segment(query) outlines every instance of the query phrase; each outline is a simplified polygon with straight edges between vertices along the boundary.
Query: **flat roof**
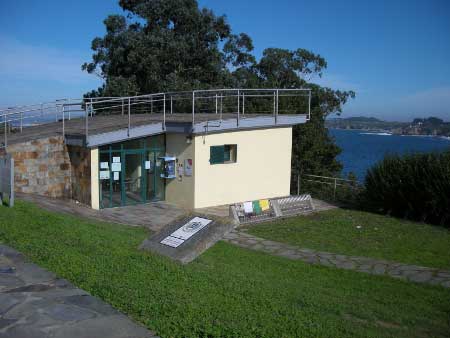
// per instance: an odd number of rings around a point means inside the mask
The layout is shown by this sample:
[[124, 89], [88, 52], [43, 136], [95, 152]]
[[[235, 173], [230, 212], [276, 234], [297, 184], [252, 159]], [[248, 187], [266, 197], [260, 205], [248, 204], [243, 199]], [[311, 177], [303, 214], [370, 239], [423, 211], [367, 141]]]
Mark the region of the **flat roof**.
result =
[[[279, 114], [276, 119], [273, 114], [241, 114], [238, 121], [237, 114], [195, 113], [195, 123], [192, 123], [192, 114], [165, 114], [165, 123], [166, 129], [164, 129], [164, 115], [159, 113], [130, 115], [130, 129], [128, 130], [129, 119], [128, 115], [99, 115], [88, 118], [88, 136], [86, 140], [86, 123], [85, 118], [74, 118], [70, 120], [65, 120], [64, 127], [64, 134], [67, 144], [91, 147], [124, 141], [131, 139], [159, 134], [166, 132], [171, 133], [189, 133], [194, 134], [213, 133], [261, 128], [273, 128], [306, 123], [307, 115], [297, 114], [293, 115]], [[63, 125], [61, 121], [34, 126], [24, 127], [22, 132], [18, 131], [8, 134], [8, 145], [22, 143], [38, 139], [63, 135]]]

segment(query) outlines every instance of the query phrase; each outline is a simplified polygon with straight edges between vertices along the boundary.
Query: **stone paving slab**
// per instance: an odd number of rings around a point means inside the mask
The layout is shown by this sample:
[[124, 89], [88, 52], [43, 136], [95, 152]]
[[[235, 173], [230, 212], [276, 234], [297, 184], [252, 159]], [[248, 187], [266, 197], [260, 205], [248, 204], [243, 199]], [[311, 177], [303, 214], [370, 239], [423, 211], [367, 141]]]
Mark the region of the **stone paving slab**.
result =
[[342, 269], [351, 270], [377, 275], [382, 275], [414, 282], [431, 284], [450, 288], [450, 271], [441, 269], [418, 266], [383, 260], [380, 260], [364, 257], [341, 255], [327, 252], [323, 252], [301, 248], [291, 245], [268, 240], [251, 235], [243, 231], [234, 230], [224, 236], [223, 240], [241, 247], [295, 260], [300, 260], [306, 263], [320, 265]]
[[72, 200], [57, 198], [52, 198], [33, 194], [17, 193], [15, 197], [33, 203], [49, 211], [63, 213], [94, 220], [123, 224], [133, 226], [143, 226], [155, 232], [159, 231], [167, 225], [182, 216], [187, 214], [187, 211], [174, 205], [162, 201], [128, 206], [95, 210], [80, 203], [76, 203]]
[[123, 338], [157, 338], [154, 334], [145, 328], [135, 323], [131, 319], [117, 311], [108, 304], [82, 290], [75, 287], [66, 280], [58, 278], [52, 273], [34, 264], [27, 262], [23, 255], [7, 246], [0, 244], [0, 338]]

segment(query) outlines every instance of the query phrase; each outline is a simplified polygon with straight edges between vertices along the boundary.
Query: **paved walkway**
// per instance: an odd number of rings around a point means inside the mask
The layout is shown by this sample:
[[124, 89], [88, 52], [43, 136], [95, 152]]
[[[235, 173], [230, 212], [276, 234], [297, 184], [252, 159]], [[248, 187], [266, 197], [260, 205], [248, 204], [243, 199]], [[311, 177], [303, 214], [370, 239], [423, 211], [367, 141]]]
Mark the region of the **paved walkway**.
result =
[[383, 275], [415, 282], [432, 284], [450, 288], [450, 271], [386, 261], [363, 257], [340, 255], [332, 253], [299, 248], [295, 246], [268, 240], [251, 235], [243, 231], [235, 230], [225, 235], [224, 240], [235, 245], [246, 248], [296, 260], [300, 260], [307, 263], [363, 272], [376, 275]]
[[55, 212], [59, 212], [96, 220], [111, 222], [135, 226], [143, 226], [148, 228], [153, 231], [158, 232], [165, 226], [170, 223], [185, 215], [187, 211], [170, 204], [163, 202], [157, 202], [121, 207], [96, 210], [82, 204], [76, 203], [72, 200], [66, 199], [59, 199], [29, 194], [17, 193], [17, 198], [31, 202], [47, 210]]
[[58, 278], [52, 273], [26, 261], [23, 255], [8, 247], [0, 244], [0, 338], [45, 338], [49, 337], [56, 338], [150, 338], [156, 336], [145, 328], [133, 322], [126, 316], [120, 313], [104, 302], [75, 287], [65, 280]]

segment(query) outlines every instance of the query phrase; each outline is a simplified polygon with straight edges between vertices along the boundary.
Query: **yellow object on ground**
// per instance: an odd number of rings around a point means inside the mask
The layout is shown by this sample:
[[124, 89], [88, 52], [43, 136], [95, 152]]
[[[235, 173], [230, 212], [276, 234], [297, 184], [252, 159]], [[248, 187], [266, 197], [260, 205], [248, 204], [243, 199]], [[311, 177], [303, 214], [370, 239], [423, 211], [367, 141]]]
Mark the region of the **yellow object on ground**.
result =
[[269, 200], [265, 199], [261, 200], [260, 199], [260, 204], [262, 211], [265, 211], [270, 209]]

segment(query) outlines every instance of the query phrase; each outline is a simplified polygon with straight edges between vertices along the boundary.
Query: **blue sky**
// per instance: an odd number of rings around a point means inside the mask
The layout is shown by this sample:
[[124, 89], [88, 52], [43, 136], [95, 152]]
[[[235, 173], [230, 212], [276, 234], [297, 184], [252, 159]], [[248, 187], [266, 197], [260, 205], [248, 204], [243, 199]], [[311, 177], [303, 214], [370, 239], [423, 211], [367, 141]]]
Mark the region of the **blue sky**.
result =
[[[373, 116], [390, 120], [408, 120], [414, 117], [435, 115], [450, 121], [450, 0], [408, 1], [404, 0], [378, 1], [361, 0], [321, 1], [277, 0], [242, 1], [232, 0], [224, 1], [200, 0], [200, 4], [213, 9], [216, 14], [226, 14], [234, 32], [247, 32], [253, 38], [257, 57], [266, 47], [305, 48], [322, 55], [328, 61], [328, 68], [323, 77], [314, 79], [317, 83], [337, 89], [353, 89], [357, 94], [357, 98], [344, 107], [344, 116]], [[115, 0], [91, 1], [87, 0], [69, 1], [44, 0], [38, 1], [16, 0], [0, 2], [0, 107], [16, 104], [40, 102], [64, 97], [79, 97], [83, 93], [100, 85], [101, 81], [93, 76], [81, 72], [80, 65], [91, 58], [90, 43], [93, 38], [104, 34], [103, 19], [109, 14], [122, 12]]]

